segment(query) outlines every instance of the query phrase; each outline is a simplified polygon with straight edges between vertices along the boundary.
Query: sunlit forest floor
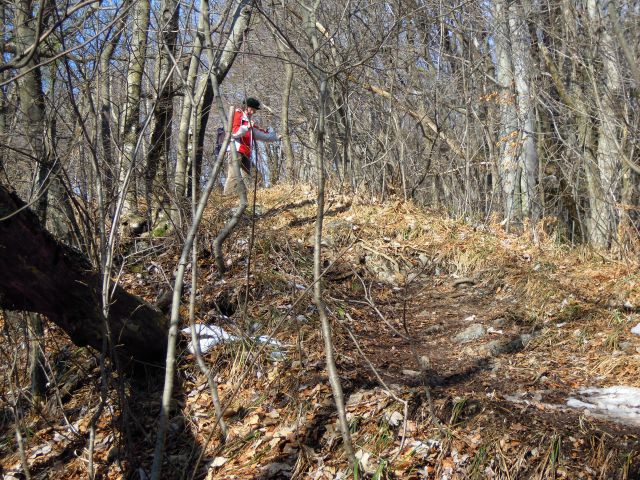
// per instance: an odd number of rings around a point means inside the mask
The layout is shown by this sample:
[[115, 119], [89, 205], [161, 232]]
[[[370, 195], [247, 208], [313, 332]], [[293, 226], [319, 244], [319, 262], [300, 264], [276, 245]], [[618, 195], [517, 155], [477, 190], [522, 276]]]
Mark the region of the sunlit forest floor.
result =
[[[350, 426], [360, 465], [355, 473], [347, 467], [326, 372], [317, 311], [312, 300], [315, 193], [303, 187], [280, 187], [258, 191], [255, 215], [250, 210], [226, 244], [225, 255], [229, 271], [219, 279], [212, 254], [212, 241], [235, 204], [233, 198], [212, 197], [199, 240], [195, 322], [219, 327], [232, 337], [215, 345], [203, 355], [219, 385], [229, 436], [221, 442], [207, 381], [188, 349], [189, 335], [182, 335], [174, 410], [168, 433], [163, 478], [252, 479], [270, 478], [517, 479], [640, 479], [640, 386], [640, 336], [630, 332], [640, 321], [640, 281], [637, 257], [568, 246], [541, 227], [522, 226], [509, 233], [491, 219], [483, 223], [449, 219], [398, 200], [376, 203], [353, 197], [329, 195], [324, 228], [324, 293], [331, 319]], [[89, 429], [101, 398], [98, 353], [75, 347], [52, 325], [45, 332], [50, 373], [50, 397], [42, 404], [21, 406], [20, 421], [31, 478], [87, 478]], [[160, 368], [139, 365], [135, 373], [110, 377], [107, 403], [96, 424], [94, 464], [99, 479], [149, 479], [164, 374]], [[168, 288], [181, 250], [178, 239], [145, 237], [126, 240], [121, 251], [124, 287], [152, 302]], [[0, 398], [0, 459], [5, 479], [25, 477], [17, 447], [10, 384], [26, 390], [25, 367], [19, 368]], [[189, 287], [183, 294], [183, 328], [188, 326]], [[20, 329], [4, 326], [6, 334], [23, 343]], [[8, 375], [12, 358], [5, 346], [2, 370]], [[18, 362], [24, 363], [25, 345], [17, 349]]]

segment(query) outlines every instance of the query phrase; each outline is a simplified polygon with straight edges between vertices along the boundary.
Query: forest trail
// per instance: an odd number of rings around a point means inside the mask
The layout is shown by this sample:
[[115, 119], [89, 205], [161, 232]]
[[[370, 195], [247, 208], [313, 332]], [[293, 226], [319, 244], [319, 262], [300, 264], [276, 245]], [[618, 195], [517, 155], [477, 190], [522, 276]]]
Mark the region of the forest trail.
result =
[[[538, 231], [541, 241], [534, 246], [526, 234], [505, 234], [499, 225], [457, 222], [397, 200], [380, 204], [330, 195], [324, 232], [324, 293], [333, 324], [338, 366], [348, 402], [348, 416], [364, 474], [377, 479], [556, 478], [640, 478], [640, 425], [636, 423], [640, 405], [617, 405], [627, 418], [601, 418], [580, 389], [619, 386], [640, 388], [640, 338], [630, 331], [640, 320], [636, 307], [640, 302], [637, 263], [608, 259], [584, 249], [571, 249]], [[227, 246], [228, 274], [219, 280], [208, 246], [233, 205], [231, 198], [215, 197], [205, 219], [198, 268], [197, 322], [223, 328], [231, 337], [206, 352], [205, 361], [216, 370], [222, 401], [232, 400], [225, 417], [231, 435], [225, 446], [209, 436], [215, 420], [206, 382], [186, 348], [180, 353], [179, 385], [174, 395], [177, 410], [169, 435], [164, 478], [178, 478], [195, 467], [198, 453], [204, 453], [195, 478], [220, 479], [312, 478], [317, 479], [351, 478], [340, 444], [333, 402], [325, 371], [317, 314], [308, 292], [311, 281], [313, 223], [315, 207], [311, 191], [283, 187], [259, 191], [251, 265], [247, 283], [247, 256], [252, 215], [247, 215]], [[81, 455], [91, 415], [95, 412], [98, 371], [93, 355], [74, 350], [57, 329], [49, 328], [49, 343], [70, 364], [64, 379], [81, 370], [86, 373], [63, 398], [65, 415], [80, 435], [66, 442], [59, 408], [52, 401], [44, 415], [31, 414], [27, 420], [32, 431], [27, 452], [34, 478], [74, 478], [85, 468]], [[125, 388], [130, 422], [126, 435], [121, 428], [117, 392], [110, 394], [112, 408], [101, 414], [96, 436], [97, 469], [104, 478], [143, 478], [149, 466], [161, 389], [161, 377], [149, 372], [143, 381], [133, 381]], [[176, 257], [175, 247], [163, 239], [141, 238], [132, 242], [123, 280], [124, 287], [151, 300], [157, 296]], [[0, 456], [5, 473], [19, 470], [19, 460], [10, 447], [12, 434], [4, 425]], [[118, 442], [134, 442], [133, 457], [118, 456]], [[162, 263], [148, 264], [144, 256], [153, 247]], [[435, 424], [428, 409], [428, 393], [442, 429]], [[231, 396], [241, 378], [239, 394]]]

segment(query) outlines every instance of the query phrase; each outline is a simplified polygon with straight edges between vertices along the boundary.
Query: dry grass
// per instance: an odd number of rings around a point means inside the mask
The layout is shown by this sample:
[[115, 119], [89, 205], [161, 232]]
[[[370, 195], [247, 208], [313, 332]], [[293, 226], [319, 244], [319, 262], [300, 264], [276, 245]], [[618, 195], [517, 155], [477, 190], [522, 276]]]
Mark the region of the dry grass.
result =
[[[516, 406], [504, 401], [496, 384], [533, 393], [540, 389], [566, 392], [585, 386], [640, 385], [640, 355], [619, 350], [626, 342], [638, 347], [638, 339], [628, 332], [640, 319], [632, 307], [640, 304], [638, 259], [619, 261], [587, 248], [571, 249], [540, 231], [538, 245], [532, 244], [529, 234], [506, 234], [500, 224], [470, 225], [398, 200], [377, 204], [356, 198], [329, 195], [324, 230], [340, 229], [323, 252], [338, 280], [325, 279], [325, 290], [334, 319], [340, 366], [349, 395], [362, 393], [362, 398], [347, 408], [356, 447], [369, 455], [371, 478], [523, 479], [632, 477], [637, 471], [637, 450], [627, 448], [584, 418], [577, 426], [543, 405]], [[199, 270], [202, 292], [196, 318], [203, 322], [222, 293], [237, 305], [227, 328], [247, 336], [272, 335], [284, 344], [285, 360], [274, 360], [269, 349], [260, 357], [252, 340], [221, 346], [207, 354], [207, 361], [216, 371], [223, 401], [231, 395], [239, 379], [249, 373], [227, 416], [231, 437], [225, 446], [214, 439], [206, 448], [206, 458], [225, 458], [222, 467], [209, 469], [207, 478], [260, 478], [266, 465], [290, 462], [292, 478], [333, 478], [348, 471], [337, 434], [333, 404], [324, 369], [322, 343], [310, 298], [302, 288], [312, 283], [311, 240], [316, 212], [314, 191], [306, 185], [260, 189], [246, 317], [242, 312], [250, 214], [224, 248], [232, 267], [224, 281], [218, 279], [210, 258], [204, 255]], [[489, 371], [471, 387], [442, 387], [436, 392], [435, 409], [448, 431], [443, 437], [429, 416], [422, 386], [394, 385], [394, 392], [411, 405], [406, 423], [406, 444], [400, 449], [401, 426], [387, 421], [403, 408], [381, 388], [371, 383], [351, 343], [339, 326], [347, 309], [363, 329], [382, 339], [380, 323], [360, 301], [365, 297], [357, 273], [368, 286], [377, 279], [361, 265], [366, 255], [397, 266], [396, 284], [378, 285], [376, 301], [392, 310], [402, 293], [424, 282], [443, 293], [443, 301], [455, 302], [453, 280], [468, 276], [490, 301], [500, 305], [500, 314], [524, 330], [538, 333], [523, 350], [500, 359], [499, 377], [485, 390], [481, 381], [492, 381]], [[211, 398], [189, 354], [181, 359], [182, 397], [177, 400], [187, 434], [194, 444], [202, 445], [213, 427]], [[214, 195], [202, 225], [202, 251], [210, 249], [210, 242], [236, 204], [234, 198]], [[151, 436], [159, 394], [151, 388], [140, 410], [148, 410], [144, 425]], [[70, 405], [97, 400], [97, 391], [74, 392]], [[176, 441], [168, 453], [174, 459], [167, 472], [179, 471], [178, 458], [185, 446]], [[102, 465], [105, 478], [123, 478], [116, 464]], [[105, 426], [113, 421], [113, 412], [104, 412]], [[72, 467], [81, 472], [82, 461], [75, 459]], [[106, 458], [109, 444], [98, 454]], [[168, 254], [166, 272], [173, 268]], [[105, 427], [101, 437], [114, 432]]]

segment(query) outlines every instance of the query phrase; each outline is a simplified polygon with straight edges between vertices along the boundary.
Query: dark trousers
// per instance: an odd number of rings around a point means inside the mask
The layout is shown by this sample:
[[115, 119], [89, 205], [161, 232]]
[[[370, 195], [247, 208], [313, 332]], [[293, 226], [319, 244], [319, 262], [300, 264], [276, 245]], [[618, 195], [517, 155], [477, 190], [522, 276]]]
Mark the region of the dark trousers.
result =
[[251, 162], [250, 158], [243, 154], [240, 154], [240, 165], [242, 169], [246, 174], [250, 174], [251, 170]]

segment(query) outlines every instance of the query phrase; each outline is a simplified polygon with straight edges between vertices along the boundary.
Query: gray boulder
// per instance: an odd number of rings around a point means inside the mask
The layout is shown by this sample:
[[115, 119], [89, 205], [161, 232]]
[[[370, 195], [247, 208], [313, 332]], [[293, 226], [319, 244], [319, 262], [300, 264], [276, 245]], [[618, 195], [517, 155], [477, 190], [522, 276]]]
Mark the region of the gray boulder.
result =
[[470, 342], [476, 340], [480, 338], [486, 334], [486, 328], [481, 324], [476, 323], [471, 325], [461, 332], [454, 337], [454, 341], [458, 343], [465, 343]]

